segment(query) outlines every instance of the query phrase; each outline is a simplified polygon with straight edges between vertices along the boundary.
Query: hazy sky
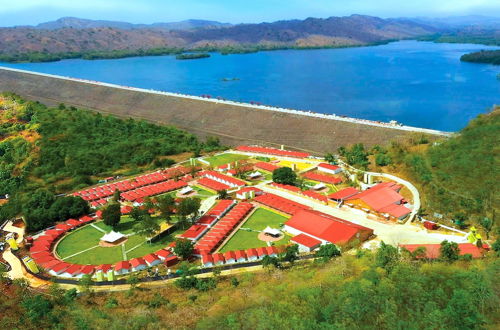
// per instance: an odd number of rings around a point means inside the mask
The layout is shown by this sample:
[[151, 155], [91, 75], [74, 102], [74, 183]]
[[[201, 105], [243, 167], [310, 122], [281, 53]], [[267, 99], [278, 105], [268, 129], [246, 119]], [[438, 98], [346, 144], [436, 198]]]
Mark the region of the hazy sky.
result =
[[345, 16], [356, 13], [384, 17], [400, 17], [429, 16], [436, 17], [475, 14], [493, 16], [500, 16], [500, 0], [0, 0], [0, 26], [6, 26], [32, 24], [53, 20], [65, 16], [73, 16], [82, 18], [126, 21], [134, 23], [146, 23], [176, 21], [192, 18], [214, 20], [231, 23], [273, 21], [283, 19], [314, 17]]

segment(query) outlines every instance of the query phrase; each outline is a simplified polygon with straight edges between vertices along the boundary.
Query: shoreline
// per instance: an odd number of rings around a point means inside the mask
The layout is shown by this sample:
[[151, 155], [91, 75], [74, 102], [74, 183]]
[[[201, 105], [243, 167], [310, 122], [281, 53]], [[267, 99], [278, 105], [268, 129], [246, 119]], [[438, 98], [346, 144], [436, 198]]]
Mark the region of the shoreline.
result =
[[0, 69], [20, 73], [52, 78], [69, 81], [83, 83], [96, 86], [100, 86], [123, 90], [146, 93], [151, 94], [168, 96], [177, 98], [188, 99], [207, 102], [218, 104], [223, 104], [245, 108], [275, 112], [329, 120], [339, 121], [370, 126], [386, 128], [397, 130], [435, 135], [448, 137], [456, 132], [448, 132], [425, 128], [416, 127], [371, 120], [355, 118], [333, 114], [326, 114], [313, 112], [309, 110], [304, 110], [290, 109], [272, 106], [259, 105], [234, 101], [223, 100], [211, 98], [178, 93], [168, 92], [120, 85], [71, 77], [42, 73], [31, 71], [0, 66]]

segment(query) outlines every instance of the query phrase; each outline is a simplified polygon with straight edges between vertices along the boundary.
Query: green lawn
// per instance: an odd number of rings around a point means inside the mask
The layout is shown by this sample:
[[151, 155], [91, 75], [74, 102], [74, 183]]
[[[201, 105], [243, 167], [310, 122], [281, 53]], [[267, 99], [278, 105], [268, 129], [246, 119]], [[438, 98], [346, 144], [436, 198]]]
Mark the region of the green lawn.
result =
[[86, 264], [98, 265], [101, 264], [113, 264], [119, 261], [123, 260], [121, 245], [116, 247], [111, 247], [107, 248], [99, 247], [85, 252], [64, 260], [65, 262], [85, 265]]
[[[266, 243], [258, 239], [258, 231], [261, 231], [268, 226], [275, 228], [280, 228], [283, 223], [287, 221], [287, 218], [270, 211], [263, 208], [258, 208], [252, 215], [223, 247], [220, 252], [231, 251], [250, 248], [263, 247], [267, 246]], [[285, 235], [283, 239], [274, 244], [278, 245], [288, 244], [290, 237]], [[254, 231], [244, 230], [249, 229]]]
[[209, 191], [198, 186], [194, 186], [192, 187], [197, 193], [196, 197], [198, 197], [201, 199], [205, 199], [210, 197], [216, 195], [215, 193]]
[[57, 254], [62, 258], [66, 257], [99, 244], [100, 239], [104, 234], [98, 230], [89, 225], [68, 234], [61, 240], [57, 246]]
[[218, 166], [222, 165], [239, 160], [248, 159], [249, 157], [245, 155], [227, 153], [219, 155], [210, 157], [203, 159], [209, 162], [211, 166]]

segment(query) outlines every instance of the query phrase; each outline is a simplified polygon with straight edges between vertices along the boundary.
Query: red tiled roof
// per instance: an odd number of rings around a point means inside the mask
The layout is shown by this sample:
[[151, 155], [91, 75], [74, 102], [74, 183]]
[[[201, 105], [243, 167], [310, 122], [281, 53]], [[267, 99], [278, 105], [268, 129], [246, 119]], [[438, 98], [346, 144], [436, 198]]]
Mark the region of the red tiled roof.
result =
[[[410, 251], [410, 252], [414, 252], [417, 248], [421, 247], [425, 247], [426, 251], [425, 258], [436, 259], [440, 257], [440, 250], [441, 244], [403, 244], [399, 246], [404, 248]], [[479, 258], [483, 256], [483, 250], [479, 248], [475, 245], [471, 243], [459, 243], [458, 246], [460, 251], [459, 255], [471, 254], [473, 258]]]
[[248, 249], [245, 252], [248, 258], [249, 257], [258, 256], [258, 253], [256, 249], [252, 248]]
[[179, 237], [183, 237], [182, 238], [194, 239], [201, 235], [207, 228], [208, 227], [200, 224], [194, 224]]
[[298, 187], [291, 185], [276, 183], [274, 182], [270, 184], [270, 185], [278, 188], [288, 190], [297, 193], [301, 193], [301, 189]]
[[235, 148], [237, 150], [245, 152], [250, 152], [266, 154], [281, 156], [291, 157], [298, 158], [306, 158], [310, 156], [310, 154], [309, 153], [284, 150], [266, 147], [252, 146], [239, 146]]
[[86, 265], [81, 268], [80, 272], [85, 275], [89, 275], [92, 274], [95, 270], [95, 266], [91, 265]]
[[340, 169], [340, 167], [339, 166], [326, 163], [322, 163], [318, 165], [318, 169], [319, 167], [324, 168], [329, 170], [333, 170], [334, 171]]
[[328, 200], [327, 196], [321, 194], [310, 190], [306, 191], [304, 191], [301, 193], [305, 196], [321, 201], [326, 203]]
[[170, 251], [163, 249], [156, 251], [155, 254], [160, 257], [165, 258], [172, 254]]
[[215, 253], [217, 254], [213, 254], [212, 256], [214, 263], [221, 262], [219, 261], [225, 262], [225, 259], [222, 253]]
[[323, 174], [320, 174], [312, 172], [307, 172], [303, 174], [304, 178], [316, 181], [332, 184], [338, 184], [342, 182], [341, 178]]
[[122, 261], [120, 262], [119, 262], [115, 265], [114, 270], [117, 271], [124, 269], [130, 270], [131, 266], [129, 261]]
[[304, 205], [276, 195], [268, 193], [262, 195], [255, 198], [254, 201], [265, 205], [287, 214], [294, 214], [302, 210], [307, 210], [311, 208]]
[[70, 219], [66, 221], [66, 224], [73, 226], [78, 226], [82, 224], [80, 221], [74, 219]]
[[256, 249], [257, 253], [259, 257], [265, 256], [267, 255], [267, 251], [266, 247], [260, 247]]
[[152, 254], [149, 254], [143, 257], [144, 261], [145, 261], [149, 264], [150, 264], [160, 259], [158, 257], [156, 254], [150, 253]]
[[353, 238], [360, 232], [373, 232], [373, 230], [362, 226], [357, 225], [348, 221], [316, 211], [300, 211], [291, 217], [285, 224], [302, 232], [320, 239], [336, 244], [341, 244], [349, 242]]
[[236, 186], [245, 186], [246, 182], [230, 176], [214, 171], [205, 171], [200, 173], [200, 176], [205, 177], [210, 176], [211, 179], [218, 181], [223, 181], [229, 183], [229, 185]]
[[267, 255], [278, 254], [279, 252], [279, 250], [274, 246], [268, 246], [267, 248], [266, 246]]
[[331, 199], [336, 200], [340, 200], [348, 198], [355, 195], [360, 191], [353, 187], [349, 187], [344, 189], [343, 189], [329, 195], [328, 197]]
[[237, 250], [239, 251], [235, 251], [235, 258], [238, 260], [242, 258], [246, 259], [246, 255], [245, 251], [241, 250]]
[[378, 211], [383, 213], [387, 213], [392, 216], [398, 218], [402, 217], [411, 213], [411, 210], [406, 207], [402, 205], [395, 204], [391, 204], [387, 206], [378, 210]]
[[206, 177], [205, 177], [198, 179], [197, 183], [203, 186], [216, 191], [220, 191], [227, 190], [231, 189], [231, 187], [227, 185], [214, 180]]
[[305, 234], [299, 234], [291, 239], [291, 241], [301, 245], [305, 246], [309, 248], [313, 248], [321, 244], [321, 241], [318, 240]]
[[255, 167], [269, 172], [273, 172], [277, 169], [281, 167], [278, 166], [267, 162], [256, 162], [258, 163], [254, 164]]
[[143, 258], [135, 258], [130, 260], [130, 265], [134, 268], [135, 268], [140, 265], [146, 265], [146, 263]]
[[71, 266], [70, 264], [64, 262], [60, 262], [50, 268], [50, 270], [51, 270], [57, 273], [61, 272], [65, 270]]
[[105, 273], [107, 273], [111, 268], [112, 270], [112, 265], [110, 264], [101, 264], [96, 267], [96, 271], [101, 271]]
[[399, 203], [403, 198], [396, 190], [400, 187], [390, 182], [384, 182], [376, 185], [351, 197], [345, 199], [346, 201], [359, 199], [366, 203], [369, 207], [378, 212], [382, 209], [393, 204]]
[[236, 259], [235, 253], [233, 251], [229, 251], [223, 254], [226, 261], [232, 259]]
[[214, 262], [212, 255], [209, 255], [206, 254], [202, 255], [202, 262], [203, 264], [212, 263]]
[[69, 274], [72, 275], [77, 275], [81, 273], [81, 269], [84, 267], [82, 265], [74, 264], [71, 265], [71, 266], [67, 268], [64, 272]]

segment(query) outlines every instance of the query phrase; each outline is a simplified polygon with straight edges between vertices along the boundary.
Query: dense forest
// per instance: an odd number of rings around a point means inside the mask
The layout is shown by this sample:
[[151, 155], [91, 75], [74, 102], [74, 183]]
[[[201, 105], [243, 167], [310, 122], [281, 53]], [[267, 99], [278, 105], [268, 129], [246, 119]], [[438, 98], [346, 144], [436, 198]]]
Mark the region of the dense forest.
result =
[[500, 65], [500, 50], [495, 50], [489, 51], [481, 50], [483, 51], [475, 52], [471, 53], [461, 56], [461, 61], [471, 62], [478, 63], [485, 63], [489, 64]]
[[8, 218], [18, 214], [34, 192], [43, 188], [54, 194], [62, 193], [94, 184], [100, 178], [118, 173], [124, 175], [137, 173], [145, 170], [168, 166], [174, 162], [167, 157], [185, 152], [199, 153], [203, 150], [209, 151], [219, 149], [218, 139], [207, 139], [207, 143], [202, 143], [193, 135], [170, 126], [158, 126], [142, 121], [126, 120], [61, 105], [57, 108], [50, 108], [35, 102], [28, 102], [12, 94], [3, 94], [0, 99], [0, 195], [10, 194], [10, 202], [0, 208], [0, 219]]
[[261, 273], [246, 273], [225, 277], [216, 274], [203, 282], [211, 284], [189, 289], [177, 283], [163, 287], [138, 286], [133, 280], [129, 290], [113, 293], [93, 292], [94, 289], [81, 280], [80, 295], [75, 290], [63, 291], [55, 284], [46, 292], [29, 291], [20, 281], [9, 285], [4, 280], [1, 284], [5, 297], [0, 300], [0, 328], [55, 329], [67, 328], [82, 329], [264, 329], [476, 329], [497, 328], [499, 324], [500, 260], [494, 256], [479, 260], [434, 261], [430, 262], [419, 260], [384, 243], [378, 251], [360, 251], [355, 255], [346, 255], [330, 260], [305, 264], [297, 263], [284, 269], [267, 266]]

